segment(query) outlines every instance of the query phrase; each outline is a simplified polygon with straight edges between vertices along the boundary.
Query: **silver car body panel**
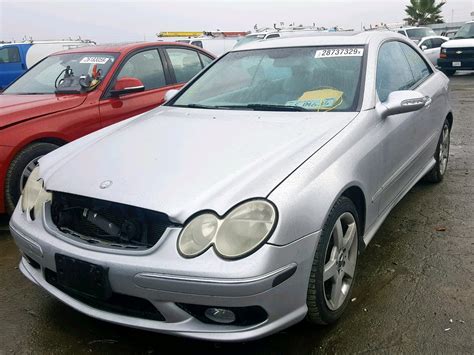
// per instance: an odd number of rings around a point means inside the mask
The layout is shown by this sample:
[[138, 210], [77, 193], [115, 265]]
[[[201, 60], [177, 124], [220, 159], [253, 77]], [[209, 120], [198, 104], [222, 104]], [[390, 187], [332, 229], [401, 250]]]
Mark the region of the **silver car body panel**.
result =
[[[375, 90], [377, 56], [380, 46], [386, 41], [396, 40], [406, 43], [421, 53], [412, 42], [400, 35], [389, 32], [367, 32], [351, 36], [330, 35], [317, 37], [282, 39], [252, 43], [238, 47], [237, 51], [262, 48], [320, 45], [364, 45], [366, 50], [366, 68], [359, 112], [327, 112], [323, 113], [210, 110], [162, 107], [94, 133], [56, 150], [40, 160], [40, 173], [47, 189], [129, 204], [166, 213], [177, 225], [169, 228], [155, 246], [145, 251], [120, 251], [77, 242], [56, 228], [51, 220], [48, 203], [44, 206], [42, 218], [31, 222], [17, 206], [10, 223], [11, 231], [21, 251], [39, 265], [39, 269], [23, 258], [20, 268], [27, 277], [70, 306], [93, 317], [138, 328], [211, 340], [230, 341], [254, 339], [282, 329], [303, 319], [307, 311], [306, 300], [308, 282], [314, 255], [324, 223], [331, 208], [340, 196], [348, 191], [356, 191], [364, 197], [361, 238], [368, 243], [392, 208], [434, 164], [434, 154], [443, 123], [451, 111], [448, 99], [448, 78], [429, 64], [434, 73], [413, 89], [432, 99], [419, 111], [380, 118], [381, 104]], [[177, 252], [177, 240], [183, 224], [194, 214], [204, 210], [212, 210], [221, 215], [241, 201], [257, 197], [269, 198], [278, 209], [278, 223], [271, 237], [263, 246], [244, 258], [230, 261], [220, 258], [212, 247], [196, 258], [185, 259]], [[108, 267], [112, 291], [149, 300], [164, 316], [167, 321], [155, 321], [116, 314], [91, 307], [65, 294], [44, 280], [44, 269], [56, 271], [55, 256], [56, 252]], [[203, 323], [178, 307], [175, 303], [236, 307], [259, 305], [269, 314], [264, 322], [251, 326], [229, 326]], [[294, 271], [282, 283], [273, 282], [280, 276]], [[113, 181], [109, 188], [101, 189], [100, 184], [107, 180]]]

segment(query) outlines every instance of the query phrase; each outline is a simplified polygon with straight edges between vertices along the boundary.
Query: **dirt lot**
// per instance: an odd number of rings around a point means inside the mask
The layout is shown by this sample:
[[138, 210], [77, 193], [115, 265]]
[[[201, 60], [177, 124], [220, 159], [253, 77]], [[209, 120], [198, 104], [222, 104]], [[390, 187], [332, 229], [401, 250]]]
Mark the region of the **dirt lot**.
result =
[[244, 344], [218, 344], [194, 341], [116, 326], [87, 317], [62, 304], [24, 278], [18, 270], [19, 254], [7, 229], [7, 217], [0, 217], [0, 353], [86, 353], [90, 352], [179, 353], [209, 353], [213, 352], [287, 354], [388, 352], [392, 353], [474, 353], [474, 111], [474, 73], [454, 77], [451, 82], [452, 96], [455, 118], [448, 175], [443, 183], [438, 185], [418, 184], [393, 211], [361, 258], [359, 275], [350, 307], [339, 323], [330, 327], [311, 327], [303, 323], [268, 338]]

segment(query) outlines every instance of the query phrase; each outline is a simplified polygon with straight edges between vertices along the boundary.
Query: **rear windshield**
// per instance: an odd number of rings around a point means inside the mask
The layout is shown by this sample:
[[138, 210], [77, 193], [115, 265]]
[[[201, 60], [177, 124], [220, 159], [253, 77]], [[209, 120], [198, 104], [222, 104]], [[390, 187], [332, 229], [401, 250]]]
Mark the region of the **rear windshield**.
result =
[[454, 39], [461, 39], [474, 38], [474, 23], [469, 23], [464, 25], [463, 25], [459, 31], [458, 31], [454, 37]]

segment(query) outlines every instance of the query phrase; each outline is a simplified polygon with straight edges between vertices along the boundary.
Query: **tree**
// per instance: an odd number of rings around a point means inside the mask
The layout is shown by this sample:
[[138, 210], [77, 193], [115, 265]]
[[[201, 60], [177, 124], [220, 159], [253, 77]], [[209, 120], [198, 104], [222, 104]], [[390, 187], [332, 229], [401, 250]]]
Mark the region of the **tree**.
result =
[[446, 4], [446, 0], [441, 0], [438, 4], [436, 0], [410, 0], [410, 5], [407, 5], [405, 11], [408, 17], [404, 19], [409, 25], [424, 25], [438, 23], [443, 23], [443, 18], [441, 14], [442, 7]]

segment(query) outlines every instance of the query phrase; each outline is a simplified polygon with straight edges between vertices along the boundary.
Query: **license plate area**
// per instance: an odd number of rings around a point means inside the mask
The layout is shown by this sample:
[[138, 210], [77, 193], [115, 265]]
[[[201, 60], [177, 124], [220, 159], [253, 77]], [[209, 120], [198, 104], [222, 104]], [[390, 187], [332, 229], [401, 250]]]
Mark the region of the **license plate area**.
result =
[[452, 66], [455, 67], [461, 67], [461, 62], [457, 61], [459, 62], [452, 62]]
[[108, 268], [73, 258], [60, 254], [56, 254], [55, 257], [57, 276], [57, 284], [74, 293], [78, 293], [82, 295], [104, 300], [110, 297], [112, 293], [108, 277]]

